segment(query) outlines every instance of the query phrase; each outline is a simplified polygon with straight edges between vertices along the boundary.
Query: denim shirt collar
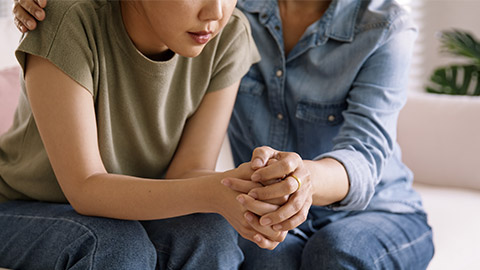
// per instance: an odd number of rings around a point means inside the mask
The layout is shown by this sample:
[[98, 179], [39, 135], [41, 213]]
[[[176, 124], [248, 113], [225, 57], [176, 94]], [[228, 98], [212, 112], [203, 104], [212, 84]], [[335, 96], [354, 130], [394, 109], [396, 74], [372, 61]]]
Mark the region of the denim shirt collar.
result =
[[[329, 38], [344, 42], [353, 42], [355, 31], [355, 26], [357, 19], [357, 15], [362, 1], [354, 0], [333, 0], [329, 7], [321, 19], [322, 23], [314, 23], [316, 29], [311, 29], [314, 31], [316, 30], [321, 33], [322, 24], [326, 27], [323, 36], [319, 34], [318, 39], [324, 43]], [[254, 13], [258, 13], [259, 19], [262, 24], [266, 23], [269, 17], [277, 15], [278, 4], [277, 0], [239, 0], [237, 5], [245, 12]]]

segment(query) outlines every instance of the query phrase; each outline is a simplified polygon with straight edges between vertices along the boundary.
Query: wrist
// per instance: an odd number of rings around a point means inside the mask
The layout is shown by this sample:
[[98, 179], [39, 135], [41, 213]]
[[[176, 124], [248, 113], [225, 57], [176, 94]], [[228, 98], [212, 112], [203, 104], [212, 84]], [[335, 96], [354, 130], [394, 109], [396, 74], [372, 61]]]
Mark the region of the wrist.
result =
[[338, 202], [344, 199], [347, 195], [349, 191], [349, 184], [348, 175], [344, 166], [338, 160], [330, 158], [324, 158], [324, 159], [313, 161], [308, 160], [304, 162], [305, 166], [310, 170], [313, 189], [313, 204], [323, 206]]
[[227, 177], [231, 177], [227, 171], [206, 177], [198, 181], [197, 192], [201, 190], [203, 191], [199, 193], [199, 203], [201, 206], [201, 212], [208, 213], [215, 213], [223, 215], [225, 202], [229, 196], [236, 196], [235, 192], [221, 183], [221, 180]]

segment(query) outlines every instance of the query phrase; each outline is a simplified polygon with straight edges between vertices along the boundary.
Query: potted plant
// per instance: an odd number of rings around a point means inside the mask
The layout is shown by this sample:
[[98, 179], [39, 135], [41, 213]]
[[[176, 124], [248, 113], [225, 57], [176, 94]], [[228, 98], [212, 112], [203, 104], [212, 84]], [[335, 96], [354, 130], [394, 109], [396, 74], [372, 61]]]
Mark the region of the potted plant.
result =
[[457, 95], [467, 95], [480, 96], [480, 42], [475, 39], [472, 35], [465, 31], [457, 30], [441, 31], [440, 40], [442, 44], [442, 51], [455, 56], [460, 56], [468, 61], [464, 64], [454, 64], [437, 68], [430, 77], [431, 84], [426, 87], [427, 92], [431, 93]]

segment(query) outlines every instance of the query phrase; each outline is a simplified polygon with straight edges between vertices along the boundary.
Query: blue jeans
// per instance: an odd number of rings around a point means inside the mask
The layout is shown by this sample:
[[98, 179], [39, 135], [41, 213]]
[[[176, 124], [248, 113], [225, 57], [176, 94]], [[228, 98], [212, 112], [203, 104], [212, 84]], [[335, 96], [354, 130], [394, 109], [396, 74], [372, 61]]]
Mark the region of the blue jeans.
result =
[[258, 248], [254, 243], [240, 238], [239, 243], [245, 255], [245, 261], [241, 268], [246, 270], [267, 269], [356, 269], [425, 269], [433, 256], [434, 250], [432, 239], [432, 232], [424, 215], [416, 213], [408, 214], [398, 214], [376, 211], [346, 212], [335, 212], [318, 207], [312, 207], [307, 221], [294, 230], [290, 231], [285, 241], [279, 244], [275, 250], [271, 251]]
[[215, 214], [197, 214], [161, 220], [140, 222], [83, 216], [76, 213], [70, 205], [39, 202], [12, 201], [0, 204], [0, 266], [15, 269], [146, 269], [238, 269], [243, 259], [243, 255], [237, 244], [238, 234], [222, 216]]

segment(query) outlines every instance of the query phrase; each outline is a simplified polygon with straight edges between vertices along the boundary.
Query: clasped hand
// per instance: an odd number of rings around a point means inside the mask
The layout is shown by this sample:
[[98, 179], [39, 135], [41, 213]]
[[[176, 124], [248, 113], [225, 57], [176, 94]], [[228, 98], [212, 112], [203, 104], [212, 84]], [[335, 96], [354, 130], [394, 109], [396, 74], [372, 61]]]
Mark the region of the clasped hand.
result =
[[237, 197], [237, 201], [245, 208], [244, 217], [249, 225], [258, 233], [253, 236], [253, 240], [260, 248], [273, 249], [285, 239], [288, 231], [295, 228], [305, 221], [312, 202], [312, 187], [309, 170], [305, 167], [302, 159], [298, 154], [291, 152], [281, 152], [265, 146], [254, 149], [251, 162], [242, 164], [238, 169], [249, 169], [253, 171], [250, 179], [228, 178], [222, 180], [223, 184], [240, 193]]

